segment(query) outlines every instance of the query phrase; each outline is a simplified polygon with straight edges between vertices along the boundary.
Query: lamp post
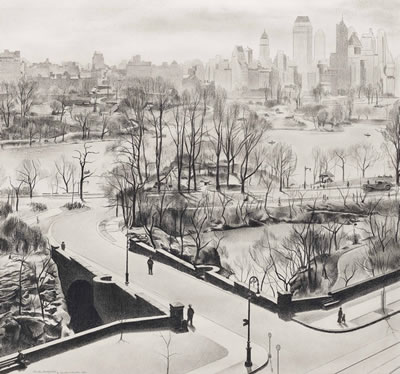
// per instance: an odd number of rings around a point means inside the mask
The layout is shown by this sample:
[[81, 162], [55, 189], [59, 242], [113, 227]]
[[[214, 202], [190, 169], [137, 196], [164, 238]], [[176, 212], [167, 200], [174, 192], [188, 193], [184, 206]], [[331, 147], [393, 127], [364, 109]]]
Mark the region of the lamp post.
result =
[[269, 350], [268, 357], [269, 363], [271, 370], [271, 372], [273, 372], [272, 359], [271, 349], [271, 345], [272, 333], [270, 332], [268, 333], [269, 345]]
[[252, 276], [249, 280], [249, 284], [248, 289], [249, 292], [248, 297], [248, 314], [247, 319], [243, 319], [243, 325], [248, 327], [248, 333], [246, 351], [246, 356], [245, 367], [250, 367], [252, 366], [251, 355], [250, 332], [250, 319], [251, 313], [250, 315], [251, 295], [251, 285], [252, 283], [256, 283], [257, 289], [257, 293], [256, 291], [257, 296], [260, 293], [259, 288], [259, 281], [257, 277], [256, 276]]
[[129, 235], [128, 230], [127, 228], [126, 239], [127, 239], [126, 244], [126, 261], [125, 278], [125, 284], [128, 285], [129, 283], [129, 269], [128, 265], [129, 259], [128, 254], [129, 256]]
[[278, 343], [278, 345], [276, 345], [277, 357], [277, 374], [279, 374], [279, 353], [281, 349], [281, 347]]
[[307, 170], [310, 171], [311, 171], [311, 168], [305, 166], [304, 169], [304, 189], [306, 189], [306, 174]]

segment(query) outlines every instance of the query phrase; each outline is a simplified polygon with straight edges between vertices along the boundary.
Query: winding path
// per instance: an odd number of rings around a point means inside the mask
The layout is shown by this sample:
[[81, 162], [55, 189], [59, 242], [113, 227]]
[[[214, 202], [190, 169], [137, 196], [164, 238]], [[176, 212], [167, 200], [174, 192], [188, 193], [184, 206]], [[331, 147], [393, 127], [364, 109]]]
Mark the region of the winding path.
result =
[[[355, 332], [346, 334], [327, 334], [312, 330], [291, 321], [282, 321], [276, 314], [252, 304], [252, 340], [260, 346], [267, 346], [267, 333], [272, 331], [274, 347], [278, 342], [282, 348], [280, 354], [281, 360], [280, 364], [282, 373], [305, 373], [314, 371], [319, 374], [336, 372], [337, 368], [345, 369], [349, 364], [361, 362], [372, 345], [377, 349], [382, 349], [393, 343], [393, 332], [388, 330], [385, 321]], [[156, 263], [154, 267], [154, 276], [147, 276], [146, 258], [140, 255], [129, 253], [129, 267], [131, 282], [150, 292], [166, 302], [179, 301], [185, 304], [192, 304], [197, 314], [243, 337], [246, 337], [246, 329], [242, 325], [242, 319], [246, 316], [247, 302], [242, 298], [162, 264]], [[102, 206], [104, 200], [98, 200], [89, 211], [81, 212], [72, 212], [57, 217], [50, 229], [51, 236], [59, 242], [65, 241], [69, 249], [87, 258], [114, 273], [123, 277], [125, 270], [125, 242], [111, 243], [99, 233], [97, 224], [113, 214], [108, 208]], [[365, 373], [357, 363], [352, 369], [352, 373]], [[390, 321], [400, 327], [400, 317], [394, 317]], [[245, 347], [243, 347], [243, 357], [245, 353]]]

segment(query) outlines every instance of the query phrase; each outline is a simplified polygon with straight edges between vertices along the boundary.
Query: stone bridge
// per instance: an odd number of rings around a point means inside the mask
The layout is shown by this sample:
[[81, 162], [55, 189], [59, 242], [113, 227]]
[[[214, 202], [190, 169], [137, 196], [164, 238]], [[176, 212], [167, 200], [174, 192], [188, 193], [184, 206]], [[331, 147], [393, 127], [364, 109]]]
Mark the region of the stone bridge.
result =
[[115, 321], [141, 317], [168, 315], [170, 311], [146, 295], [140, 293], [134, 292], [123, 284], [115, 282], [110, 275], [105, 274], [94, 265], [81, 257], [59, 249], [52, 249], [52, 257], [57, 266], [63, 292], [65, 296], [69, 313], [71, 317], [71, 326], [74, 331], [78, 332]]

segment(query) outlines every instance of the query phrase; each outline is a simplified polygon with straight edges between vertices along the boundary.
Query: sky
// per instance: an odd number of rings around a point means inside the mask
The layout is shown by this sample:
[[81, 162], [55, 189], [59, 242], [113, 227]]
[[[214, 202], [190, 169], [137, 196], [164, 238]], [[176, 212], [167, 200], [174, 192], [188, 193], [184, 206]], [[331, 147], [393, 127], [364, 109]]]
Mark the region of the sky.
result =
[[103, 52], [106, 64], [113, 65], [139, 54], [146, 60], [156, 63], [175, 60], [181, 62], [197, 58], [205, 61], [217, 55], [229, 58], [235, 45], [253, 48], [257, 59], [259, 39], [264, 28], [269, 36], [272, 57], [279, 50], [284, 50], [287, 55], [292, 56], [292, 26], [297, 15], [308, 15], [315, 31], [320, 28], [325, 32], [327, 41], [327, 53], [335, 51], [335, 25], [343, 17], [346, 24], [355, 28], [360, 35], [372, 28], [376, 30], [381, 28], [386, 31], [393, 58], [400, 54], [400, 23], [397, 18], [400, 13], [400, 0], [228, 0], [70, 0], [65, 2], [50, 0], [0, 0], [0, 49], [20, 50], [22, 57], [33, 62], [43, 61], [47, 58], [56, 63], [73, 60], [88, 64], [95, 50]]

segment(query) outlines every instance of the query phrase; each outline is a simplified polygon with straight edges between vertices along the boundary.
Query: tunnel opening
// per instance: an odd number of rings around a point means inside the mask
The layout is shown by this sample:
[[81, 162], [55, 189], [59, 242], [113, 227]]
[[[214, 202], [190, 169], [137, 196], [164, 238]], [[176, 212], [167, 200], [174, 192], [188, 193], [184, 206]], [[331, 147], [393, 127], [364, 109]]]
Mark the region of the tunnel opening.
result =
[[99, 326], [103, 323], [94, 306], [93, 299], [93, 289], [90, 283], [86, 281], [80, 280], [74, 282], [69, 288], [67, 296], [67, 306], [71, 319], [70, 326], [74, 332], [79, 332]]

